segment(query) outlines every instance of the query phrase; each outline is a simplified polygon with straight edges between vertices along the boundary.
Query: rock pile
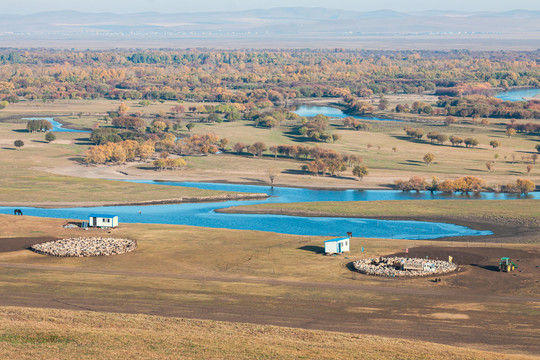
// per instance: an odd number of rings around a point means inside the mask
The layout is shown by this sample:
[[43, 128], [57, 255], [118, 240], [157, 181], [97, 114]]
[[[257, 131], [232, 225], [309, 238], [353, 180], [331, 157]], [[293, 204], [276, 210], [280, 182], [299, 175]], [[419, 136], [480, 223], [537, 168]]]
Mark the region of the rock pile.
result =
[[105, 256], [121, 254], [135, 250], [137, 246], [136, 242], [128, 239], [103, 238], [97, 237], [84, 238], [73, 238], [54, 241], [33, 245], [30, 249], [40, 254], [52, 256], [65, 257], [80, 257]]
[[457, 265], [446, 261], [415, 258], [393, 257], [378, 257], [376, 258], [361, 259], [354, 262], [354, 268], [361, 273], [377, 276], [392, 277], [404, 277], [425, 276], [448, 273], [457, 270]]

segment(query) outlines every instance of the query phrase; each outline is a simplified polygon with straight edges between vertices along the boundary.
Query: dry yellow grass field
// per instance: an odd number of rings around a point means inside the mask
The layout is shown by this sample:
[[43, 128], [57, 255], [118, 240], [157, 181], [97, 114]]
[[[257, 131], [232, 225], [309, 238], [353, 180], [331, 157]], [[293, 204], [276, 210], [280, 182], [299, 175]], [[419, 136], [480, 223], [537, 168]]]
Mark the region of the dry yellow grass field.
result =
[[[412, 341], [365, 335], [307, 330], [264, 325], [170, 318], [156, 316], [44, 309], [32, 309], [16, 307], [0, 307], [0, 357], [7, 359], [97, 359], [304, 359], [379, 359], [383, 358], [444, 360], [451, 359], [469, 359], [474, 360], [500, 358], [501, 354], [495, 352], [474, 350], [420, 341]], [[534, 359], [530, 355], [504, 355], [504, 359]]]

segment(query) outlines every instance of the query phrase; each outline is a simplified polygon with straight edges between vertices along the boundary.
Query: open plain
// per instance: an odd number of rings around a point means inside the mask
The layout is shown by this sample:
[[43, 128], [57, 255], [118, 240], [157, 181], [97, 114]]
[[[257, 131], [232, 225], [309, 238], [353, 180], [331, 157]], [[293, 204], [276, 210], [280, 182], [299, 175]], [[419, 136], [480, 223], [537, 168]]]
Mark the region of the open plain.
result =
[[[63, 226], [87, 219], [58, 219], [0, 214], [0, 358], [75, 358], [135, 358], [276, 358], [345, 359], [352, 358], [449, 359], [536, 358], [540, 353], [540, 201], [515, 193], [516, 200], [475, 200], [472, 193], [469, 200], [439, 200], [328, 202], [254, 205], [220, 210], [231, 212], [300, 216], [349, 217], [444, 222], [493, 231], [493, 235], [420, 240], [370, 239], [354, 233], [350, 253], [327, 257], [323, 248], [326, 237], [160, 224], [121, 224], [117, 229], [85, 229]], [[396, 181], [418, 176], [431, 185], [468, 175], [485, 180], [484, 190], [500, 191], [520, 178], [540, 183], [537, 159], [538, 136], [533, 132], [507, 133], [507, 127], [529, 122], [501, 117], [485, 121], [466, 115], [447, 125], [443, 116], [393, 111], [400, 105], [424, 102], [434, 106], [439, 99], [431, 93], [385, 94], [389, 109], [372, 111], [373, 116], [399, 121], [361, 120], [371, 126], [367, 131], [356, 130], [335, 119], [328, 119], [327, 131], [337, 136], [330, 141], [319, 141], [300, 134], [298, 128], [309, 120], [290, 116], [277, 126], [261, 127], [244, 112], [239, 120], [219, 112], [218, 121], [210, 122], [204, 105], [214, 109], [223, 104], [213, 101], [66, 99], [21, 99], [0, 110], [0, 206], [68, 207], [195, 202], [267, 197], [267, 196], [130, 182], [117, 180], [153, 180], [218, 182], [328, 189], [394, 189]], [[162, 141], [161, 136], [173, 135], [173, 145], [206, 134], [228, 140], [214, 153], [185, 153], [173, 147], [156, 151], [148, 158], [92, 164], [86, 153], [94, 146], [90, 131], [101, 129], [117, 131], [109, 114], [129, 108], [143, 123], [139, 141]], [[450, 255], [458, 266], [458, 271], [435, 277], [400, 279], [368, 276], [356, 272], [353, 265], [354, 260], [380, 256], [398, 256], [448, 260]], [[137, 243], [137, 249], [120, 255], [81, 258], [45, 256], [28, 250], [33, 245], [54, 240], [82, 237], [130, 239]], [[332, 173], [307, 171], [308, 156], [289, 156], [270, 150], [280, 145], [332, 150], [340, 156], [354, 154], [369, 173], [359, 178], [350, 164]], [[468, 147], [406, 136], [405, 127], [420, 127], [424, 132], [478, 139], [479, 145]], [[27, 118], [54, 118], [66, 127], [88, 132], [55, 132], [55, 140], [45, 140], [45, 132], [27, 132]], [[296, 101], [301, 104], [344, 106], [340, 98], [313, 96]], [[508, 256], [519, 266], [515, 272], [498, 272], [499, 258]], [[235, 150], [234, 144], [263, 142], [267, 149], [258, 154], [253, 150]], [[186, 165], [171, 169], [156, 163], [166, 157], [186, 160]], [[370, 94], [361, 100], [376, 106], [384, 97]], [[161, 134], [151, 127], [161, 121], [172, 126]], [[435, 158], [431, 162], [424, 159], [428, 152]], [[23, 140], [24, 146], [16, 146], [14, 140]], [[180, 103], [184, 111], [173, 111]], [[274, 109], [288, 113], [284, 106]]]

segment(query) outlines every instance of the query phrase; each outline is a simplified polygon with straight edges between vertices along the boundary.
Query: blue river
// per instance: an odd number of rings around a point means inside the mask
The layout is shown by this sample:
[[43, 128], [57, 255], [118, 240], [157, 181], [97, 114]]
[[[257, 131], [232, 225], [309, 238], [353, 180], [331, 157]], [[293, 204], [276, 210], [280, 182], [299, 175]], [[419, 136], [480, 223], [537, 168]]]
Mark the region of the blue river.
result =
[[533, 88], [531, 89], [526, 89], [512, 90], [500, 92], [494, 96], [505, 101], [524, 101], [524, 99], [532, 98], [540, 94], [540, 88]]
[[[463, 199], [475, 199], [479, 200], [525, 198], [515, 194], [504, 194], [484, 193], [477, 195], [451, 195], [431, 192], [409, 193], [392, 190], [316, 190], [295, 188], [209, 183], [174, 182], [136, 181], [140, 183], [192, 187], [206, 189], [269, 194], [270, 198], [264, 200], [248, 201], [232, 201], [208, 203], [191, 203], [168, 205], [98, 207], [88, 208], [70, 208], [50, 209], [19, 207], [25, 215], [71, 219], [86, 219], [93, 213], [118, 215], [121, 223], [143, 223], [188, 225], [215, 228], [264, 231], [289, 234], [320, 236], [342, 236], [351, 231], [354, 236], [372, 238], [415, 239], [433, 239], [442, 237], [488, 235], [492, 233], [488, 230], [476, 230], [452, 224], [410, 221], [397, 221], [355, 218], [307, 217], [255, 214], [230, 214], [218, 213], [213, 210], [232, 206], [269, 203], [309, 202], [318, 201], [356, 201], [452, 199], [456, 201]], [[13, 214], [14, 207], [0, 207], [0, 213]], [[527, 199], [540, 199], [540, 193], [536, 192], [528, 195]]]
[[22, 120], [48, 120], [53, 126], [53, 128], [49, 131], [56, 132], [70, 132], [85, 133], [89, 133], [92, 131], [82, 130], [64, 128], [62, 123], [59, 122], [54, 120], [54, 118], [44, 117], [40, 117], [38, 118], [25, 118]]
[[[345, 113], [340, 109], [328, 106], [301, 105], [293, 112], [300, 116], [307, 117], [313, 117], [319, 114], [325, 115], [331, 118], [338, 119], [349, 117], [361, 120], [388, 121], [401, 122], [405, 120], [399, 120], [384, 118], [350, 115]], [[520, 89], [516, 90], [512, 90], [500, 92], [494, 96], [505, 101], [522, 101], [526, 98], [531, 98], [539, 94], [540, 94], [540, 89]]]

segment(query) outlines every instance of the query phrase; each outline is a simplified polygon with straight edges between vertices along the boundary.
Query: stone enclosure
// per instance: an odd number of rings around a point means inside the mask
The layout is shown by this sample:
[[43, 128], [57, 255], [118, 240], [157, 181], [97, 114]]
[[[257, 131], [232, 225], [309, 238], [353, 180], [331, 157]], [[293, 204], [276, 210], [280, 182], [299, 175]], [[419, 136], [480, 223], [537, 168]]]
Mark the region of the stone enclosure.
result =
[[457, 266], [453, 263], [446, 261], [416, 258], [394, 257], [378, 257], [374, 258], [362, 259], [353, 262], [354, 268], [361, 273], [374, 276], [395, 277], [411, 277], [437, 275], [449, 273], [457, 270]]
[[116, 255], [129, 252], [135, 250], [137, 246], [136, 241], [125, 239], [106, 238], [96, 237], [84, 238], [73, 238], [54, 241], [33, 245], [30, 249], [40, 254], [52, 256], [65, 257], [82, 257], [103, 256]]

